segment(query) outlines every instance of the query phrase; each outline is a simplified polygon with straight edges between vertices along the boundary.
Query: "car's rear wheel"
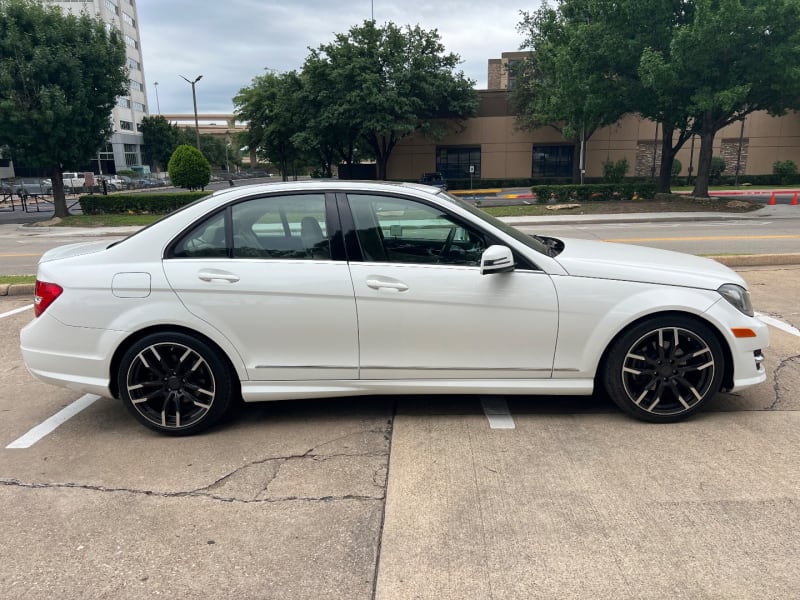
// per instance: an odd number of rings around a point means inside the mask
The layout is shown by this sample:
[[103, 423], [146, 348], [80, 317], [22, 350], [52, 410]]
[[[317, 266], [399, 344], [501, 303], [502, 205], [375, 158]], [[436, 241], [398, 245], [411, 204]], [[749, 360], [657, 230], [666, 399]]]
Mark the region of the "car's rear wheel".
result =
[[229, 367], [218, 351], [202, 340], [183, 333], [162, 332], [149, 335], [136, 342], [125, 353], [120, 362], [118, 373], [118, 383], [121, 397], [126, 406], [139, 421], [151, 429], [170, 435], [188, 435], [200, 432], [218, 422], [229, 408], [233, 394], [233, 385]]
[[638, 324], [625, 332], [610, 347], [603, 375], [605, 388], [612, 400], [625, 412], [639, 419], [652, 422], [674, 422], [692, 415], [711, 397], [719, 391], [725, 368], [722, 348], [714, 332], [706, 325], [692, 318], [681, 316], [666, 316], [650, 319]]

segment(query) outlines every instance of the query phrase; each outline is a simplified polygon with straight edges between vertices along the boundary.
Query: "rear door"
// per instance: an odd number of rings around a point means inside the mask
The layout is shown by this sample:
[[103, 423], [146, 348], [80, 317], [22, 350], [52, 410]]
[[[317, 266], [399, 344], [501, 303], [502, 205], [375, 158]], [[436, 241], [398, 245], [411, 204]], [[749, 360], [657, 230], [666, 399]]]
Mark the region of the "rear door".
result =
[[190, 311], [216, 328], [236, 346], [246, 366], [251, 380], [291, 380], [356, 379], [358, 375], [358, 347], [356, 309], [350, 274], [344, 257], [336, 207], [328, 207], [323, 192], [264, 196], [237, 203], [203, 220], [173, 244], [164, 262], [164, 269], [172, 287]]

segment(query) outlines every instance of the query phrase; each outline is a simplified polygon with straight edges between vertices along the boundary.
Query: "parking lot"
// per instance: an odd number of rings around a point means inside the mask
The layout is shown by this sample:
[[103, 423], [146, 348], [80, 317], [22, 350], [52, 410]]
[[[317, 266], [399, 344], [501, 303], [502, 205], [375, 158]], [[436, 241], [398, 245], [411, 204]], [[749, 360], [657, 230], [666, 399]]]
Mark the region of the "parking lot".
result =
[[[243, 406], [220, 427], [194, 438], [166, 438], [139, 426], [118, 401], [88, 397], [34, 381], [22, 364], [17, 343], [19, 330], [32, 316], [29, 297], [0, 297], [0, 371], [4, 385], [0, 401], [0, 531], [0, 598], [345, 598], [349, 599], [672, 598], [791, 598], [800, 595], [800, 337], [800, 266], [743, 269], [757, 310], [772, 324], [766, 384], [739, 393], [718, 395], [708, 409], [689, 422], [653, 426], [626, 418], [604, 397], [392, 397], [283, 402]], [[49, 419], [69, 406], [76, 407], [58, 427]]]

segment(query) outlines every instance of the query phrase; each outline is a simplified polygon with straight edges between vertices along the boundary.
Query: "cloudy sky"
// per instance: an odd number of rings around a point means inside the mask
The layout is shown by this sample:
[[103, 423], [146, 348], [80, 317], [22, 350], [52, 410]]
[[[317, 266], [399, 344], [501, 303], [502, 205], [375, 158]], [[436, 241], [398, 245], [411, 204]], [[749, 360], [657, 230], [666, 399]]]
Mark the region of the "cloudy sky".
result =
[[267, 68], [279, 71], [300, 70], [310, 48], [332, 41], [334, 34], [343, 32], [373, 16], [379, 24], [418, 25], [427, 30], [438, 30], [447, 51], [459, 54], [463, 60], [462, 69], [482, 90], [487, 84], [487, 60], [499, 57], [503, 51], [517, 51], [523, 38], [517, 31], [521, 10], [532, 11], [538, 7], [538, 0], [246, 0], [224, 0], [205, 2], [194, 0], [138, 0], [137, 7], [150, 113], [193, 113], [191, 88], [179, 75], [191, 80], [203, 75], [196, 88], [199, 113], [233, 112], [232, 98]]

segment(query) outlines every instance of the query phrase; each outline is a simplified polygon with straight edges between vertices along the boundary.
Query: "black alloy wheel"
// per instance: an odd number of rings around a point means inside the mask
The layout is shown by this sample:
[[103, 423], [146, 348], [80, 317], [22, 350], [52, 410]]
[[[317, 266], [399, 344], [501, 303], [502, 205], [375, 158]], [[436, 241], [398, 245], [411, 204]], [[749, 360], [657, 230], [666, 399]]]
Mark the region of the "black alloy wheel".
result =
[[170, 435], [187, 435], [197, 433], [211, 426], [220, 420], [230, 406], [233, 388], [230, 371], [226, 363], [215, 350], [206, 343], [192, 336], [181, 333], [158, 333], [149, 335], [135, 343], [123, 356], [118, 373], [120, 395], [126, 406], [139, 421], [151, 429]]
[[711, 397], [719, 391], [725, 367], [722, 349], [717, 337], [708, 326], [687, 316], [667, 316], [650, 319], [633, 327], [618, 338], [609, 351], [604, 377], [605, 388], [614, 402], [625, 412], [637, 418], [652, 422], [671, 422], [683, 419], [694, 413]]

